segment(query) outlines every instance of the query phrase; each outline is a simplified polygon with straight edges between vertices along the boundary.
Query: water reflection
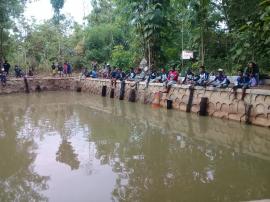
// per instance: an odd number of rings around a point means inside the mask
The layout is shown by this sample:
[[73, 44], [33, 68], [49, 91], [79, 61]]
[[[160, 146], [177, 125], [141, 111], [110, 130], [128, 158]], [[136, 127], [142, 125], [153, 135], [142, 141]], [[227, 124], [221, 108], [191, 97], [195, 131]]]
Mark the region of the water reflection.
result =
[[68, 141], [64, 139], [63, 139], [59, 147], [59, 149], [56, 154], [56, 160], [58, 161], [66, 164], [69, 165], [72, 170], [80, 168], [79, 167], [80, 163], [78, 159], [78, 155], [75, 153], [73, 148], [71, 144], [72, 143]]
[[[42, 176], [35, 172], [33, 163], [37, 155], [33, 152], [36, 146], [31, 136], [18, 133], [18, 130], [22, 129], [27, 123], [27, 119], [23, 122], [22, 120], [24, 116], [27, 111], [27, 108], [18, 108], [15, 110], [10, 110], [9, 107], [0, 107], [0, 114], [1, 115], [0, 122], [0, 201], [43, 201], [47, 198], [39, 192], [47, 188], [48, 176]], [[2, 106], [7, 106], [7, 102], [1, 102]]]
[[[5, 107], [0, 106], [0, 158], [0, 188], [4, 187], [0, 192], [0, 199], [17, 199], [10, 197], [15, 196], [19, 199], [32, 196], [31, 200], [43, 200], [47, 198], [52, 201], [181, 201], [240, 201], [270, 198], [270, 142], [269, 129], [246, 126], [238, 123], [206, 118], [202, 118], [189, 114], [164, 110], [153, 110], [150, 106], [120, 102], [82, 94], [60, 93], [48, 93], [50, 94], [32, 95], [27, 97], [19, 96], [8, 96], [0, 98]], [[18, 194], [16, 188], [28, 183], [32, 184], [31, 190], [26, 186], [23, 192]], [[15, 187], [13, 191], [7, 191], [6, 180]], [[18, 97], [22, 98], [20, 103], [15, 102]], [[64, 180], [68, 178], [69, 184]]]

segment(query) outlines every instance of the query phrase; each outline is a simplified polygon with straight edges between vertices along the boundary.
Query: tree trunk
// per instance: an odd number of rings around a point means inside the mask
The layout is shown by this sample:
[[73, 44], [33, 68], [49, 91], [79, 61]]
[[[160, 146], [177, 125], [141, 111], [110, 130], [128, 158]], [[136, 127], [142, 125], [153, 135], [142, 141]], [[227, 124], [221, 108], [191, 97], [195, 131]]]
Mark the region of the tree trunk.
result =
[[202, 27], [201, 32], [201, 65], [204, 65], [205, 59], [205, 54], [204, 39], [204, 27]]
[[230, 20], [229, 19], [228, 14], [226, 1], [228, 0], [222, 0], [222, 2], [221, 2], [224, 15], [225, 19], [228, 29], [229, 32], [231, 32]]
[[150, 70], [151, 68], [151, 52], [150, 43], [148, 40], [148, 64]]
[[2, 62], [4, 54], [3, 51], [3, 27], [0, 28], [1, 29], [0, 32], [0, 59], [1, 69], [2, 67]]

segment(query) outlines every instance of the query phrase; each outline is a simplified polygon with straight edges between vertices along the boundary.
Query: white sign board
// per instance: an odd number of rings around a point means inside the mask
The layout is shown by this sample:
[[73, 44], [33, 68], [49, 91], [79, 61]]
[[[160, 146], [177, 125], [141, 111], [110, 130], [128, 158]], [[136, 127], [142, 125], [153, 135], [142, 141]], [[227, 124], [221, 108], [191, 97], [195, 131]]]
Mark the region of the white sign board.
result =
[[193, 51], [183, 50], [182, 53], [182, 59], [185, 60], [193, 59], [194, 57]]

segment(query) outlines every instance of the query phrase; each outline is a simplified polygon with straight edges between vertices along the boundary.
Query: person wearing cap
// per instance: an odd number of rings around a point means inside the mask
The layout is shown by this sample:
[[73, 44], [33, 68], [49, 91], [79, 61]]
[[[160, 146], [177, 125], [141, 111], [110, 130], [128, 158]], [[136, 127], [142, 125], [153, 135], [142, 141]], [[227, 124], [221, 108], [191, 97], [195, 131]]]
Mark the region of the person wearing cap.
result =
[[218, 73], [213, 81], [209, 82], [208, 85], [211, 84], [215, 87], [222, 88], [227, 88], [229, 86], [230, 82], [226, 75], [224, 74], [224, 70], [220, 68], [218, 69]]

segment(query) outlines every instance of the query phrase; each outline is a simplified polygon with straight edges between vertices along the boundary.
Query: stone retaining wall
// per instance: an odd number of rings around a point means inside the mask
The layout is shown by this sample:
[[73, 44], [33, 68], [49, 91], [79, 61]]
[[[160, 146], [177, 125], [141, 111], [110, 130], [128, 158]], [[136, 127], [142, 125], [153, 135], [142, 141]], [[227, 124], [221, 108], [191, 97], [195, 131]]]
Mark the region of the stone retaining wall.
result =
[[[201, 97], [208, 97], [208, 115], [210, 116], [244, 122], [248, 121], [252, 124], [266, 127], [270, 127], [270, 90], [252, 89], [248, 89], [244, 100], [241, 100], [241, 96], [242, 90], [238, 90], [238, 94], [236, 100], [234, 97], [231, 89], [219, 89], [211, 87], [205, 88], [199, 87], [195, 87], [191, 104], [190, 112], [198, 113], [200, 109]], [[191, 91], [188, 86], [182, 85], [175, 85], [168, 94], [163, 93], [160, 99], [160, 106], [167, 107], [167, 100], [173, 100], [173, 108], [178, 110], [187, 111], [187, 107], [189, 102]], [[150, 84], [146, 90], [144, 83], [140, 83], [136, 92], [136, 100], [145, 104], [150, 104], [154, 101], [154, 93], [164, 90], [163, 84]], [[87, 79], [81, 82], [83, 92], [87, 92], [94, 94], [101, 95], [102, 86], [107, 86], [107, 96], [109, 96], [111, 89], [111, 85], [109, 80], [93, 79]], [[126, 82], [125, 95], [125, 99], [129, 99], [130, 92], [134, 83], [130, 82]], [[115, 98], [119, 98], [120, 92], [120, 82], [118, 82], [115, 91]], [[250, 112], [248, 115], [248, 108], [250, 106]]]
[[[73, 78], [28, 78], [27, 80], [30, 92], [34, 92], [38, 91], [38, 87], [39, 85], [41, 91], [47, 91], [68, 90], [75, 90], [78, 85], [79, 81], [77, 81]], [[4, 87], [0, 85], [0, 95], [3, 94], [20, 93], [24, 93], [26, 90], [25, 84], [23, 78], [19, 78], [17, 79], [7, 80], [7, 85]]]
[[[200, 109], [201, 97], [208, 97], [208, 106], [207, 111], [209, 116], [238, 121], [243, 122], [249, 122], [252, 124], [266, 127], [270, 127], [270, 90], [252, 89], [248, 89], [246, 97], [243, 101], [240, 99], [241, 95], [241, 90], [238, 90], [238, 94], [237, 99], [234, 99], [231, 89], [222, 89], [195, 87], [194, 89], [192, 98], [190, 98], [191, 92], [189, 86], [181, 85], [175, 85], [168, 94], [163, 93], [159, 100], [160, 106], [167, 107], [167, 100], [173, 100], [173, 108], [182, 111], [187, 111], [189, 105], [190, 107], [190, 111], [194, 113], [198, 113]], [[82, 92], [87, 92], [92, 94], [101, 95], [102, 86], [107, 86], [107, 96], [110, 96], [111, 86], [110, 80], [100, 79], [87, 79], [79, 81], [75, 78], [28, 78], [28, 83], [30, 92], [38, 91], [38, 85], [42, 91], [46, 90], [50, 91], [63, 90], [70, 90], [74, 91], [79, 87], [81, 87]], [[155, 93], [164, 90], [162, 84], [150, 84], [148, 88], [145, 88], [145, 83], [140, 83], [136, 91], [136, 101], [146, 104], [150, 104], [153, 102]], [[25, 92], [25, 84], [23, 79], [14, 79], [7, 82], [7, 87], [0, 87], [0, 95], [3, 94]], [[126, 82], [125, 89], [125, 99], [128, 100], [131, 91], [134, 87], [131, 86], [135, 83], [130, 82]], [[117, 82], [117, 85], [115, 89], [115, 99], [119, 98], [120, 92], [120, 82]], [[251, 112], [247, 114], [249, 106]]]

